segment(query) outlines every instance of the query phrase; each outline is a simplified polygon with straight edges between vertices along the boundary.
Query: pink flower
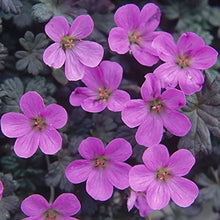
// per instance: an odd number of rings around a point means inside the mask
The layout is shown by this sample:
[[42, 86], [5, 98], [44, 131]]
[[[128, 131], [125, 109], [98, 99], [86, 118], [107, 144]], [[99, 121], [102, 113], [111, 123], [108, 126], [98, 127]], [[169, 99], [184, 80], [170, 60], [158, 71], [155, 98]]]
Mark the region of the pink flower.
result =
[[130, 191], [130, 195], [127, 201], [127, 207], [129, 212], [133, 207], [134, 205], [138, 210], [139, 208], [139, 212], [140, 216], [144, 217], [153, 210], [149, 207], [149, 206], [146, 199], [146, 191], [142, 192], [142, 191], [137, 192], [132, 190]]
[[129, 185], [128, 178], [128, 174], [131, 166], [123, 162], [129, 158], [132, 153], [132, 149], [130, 144], [125, 140], [121, 138], [117, 138], [113, 140], [105, 147], [100, 139], [92, 137], [88, 137], [88, 138], [82, 141], [78, 149], [80, 154], [84, 159], [76, 160], [72, 162], [67, 166], [66, 171], [66, 176], [71, 183], [77, 184], [86, 181], [86, 190], [89, 195], [96, 200], [104, 201], [108, 199], [112, 196], [113, 190], [113, 186], [121, 190], [126, 189]]
[[74, 220], [78, 220], [75, 218], [70, 216], [74, 215], [80, 210], [81, 206], [79, 201], [75, 195], [71, 193], [64, 193], [57, 197], [57, 198], [53, 203], [51, 206], [44, 197], [38, 194], [34, 194], [30, 196], [23, 200], [21, 206], [21, 210], [29, 217], [22, 219], [25, 220]]
[[0, 182], [0, 200], [1, 200], [4, 188], [4, 187], [1, 181]]
[[10, 138], [17, 138], [14, 146], [14, 150], [17, 156], [25, 158], [31, 157], [36, 151], [39, 146], [43, 153], [48, 154], [54, 154], [61, 149], [62, 139], [60, 135], [56, 129], [62, 128], [66, 124], [67, 120], [67, 113], [65, 109], [61, 106], [56, 104], [51, 104], [46, 107], [45, 106], [42, 98], [37, 92], [31, 91], [26, 93], [21, 97], [20, 102], [20, 107], [24, 114], [11, 112], [3, 115], [1, 119], [1, 127], [3, 134]]
[[205, 46], [203, 39], [194, 33], [191, 32], [183, 33], [177, 42], [177, 46], [174, 42], [172, 35], [168, 34], [163, 36], [159, 36], [154, 39], [152, 46], [158, 51], [158, 55], [165, 63], [159, 66], [154, 72], [158, 77], [161, 81], [163, 88], [176, 87], [178, 83], [180, 87], [185, 94], [190, 95], [196, 92], [201, 90], [204, 79], [203, 75], [201, 70], [207, 69], [214, 65], [216, 61], [218, 53], [213, 48], [209, 46]]
[[111, 50], [116, 52], [119, 54], [124, 54], [131, 50], [133, 55], [138, 62], [143, 65], [150, 66], [158, 62], [158, 58], [157, 54], [155, 50], [151, 45], [152, 41], [160, 32], [153, 32], [158, 27], [160, 20], [161, 13], [159, 7], [152, 3], [148, 3], [143, 7], [141, 11], [136, 5], [132, 4], [128, 4], [121, 7], [115, 12], [114, 19], [117, 26], [110, 31], [108, 40], [109, 44]]
[[97, 66], [100, 62], [103, 56], [104, 51], [101, 45], [95, 42], [87, 41], [81, 41], [85, 38], [90, 35], [93, 29], [94, 24], [92, 18], [88, 15], [80, 15], [75, 19], [70, 27], [67, 20], [63, 17], [59, 16], [53, 18], [46, 24], [45, 29], [46, 34], [55, 42], [46, 49], [43, 55], [43, 59], [45, 63], [51, 67], [58, 68], [62, 67], [65, 62], [65, 73], [68, 80], [78, 80], [82, 78], [84, 74], [85, 70], [85, 66], [92, 67]]
[[181, 176], [186, 175], [190, 170], [195, 163], [195, 159], [189, 150], [182, 149], [177, 151], [169, 158], [169, 153], [167, 149], [164, 145], [157, 145], [146, 150], [143, 155], [143, 165], [137, 165], [132, 168], [129, 173], [129, 182], [132, 189], [136, 191], [146, 191], [146, 199], [151, 209], [161, 209], [165, 207], [169, 202], [170, 198], [178, 205], [182, 207], [186, 207], [191, 205], [194, 201], [198, 194], [199, 190], [195, 183]]
[[103, 110], [107, 107], [110, 110], [115, 112], [120, 111], [124, 108], [126, 102], [130, 100], [130, 96], [127, 92], [117, 89], [120, 84], [122, 77], [123, 69], [118, 63], [109, 61], [102, 61], [99, 67], [92, 68], [88, 68], [85, 75], [81, 81], [88, 87], [79, 87], [74, 90], [70, 96], [70, 101], [71, 105], [76, 106], [81, 106], [85, 111], [92, 112], [99, 112]]
[[131, 100], [127, 102], [126, 107], [122, 111], [122, 120], [128, 127], [133, 128], [139, 126], [135, 136], [137, 143], [144, 146], [149, 147], [159, 143], [161, 141], [163, 134], [163, 126], [171, 133], [177, 136], [183, 136], [187, 134], [191, 127], [191, 124], [188, 118], [177, 110], [184, 106], [186, 103], [185, 97], [183, 92], [176, 89], [171, 89], [167, 90], [161, 94], [161, 87], [159, 81], [154, 74], [148, 73], [150, 74], [145, 75], [146, 79], [141, 88], [141, 93], [142, 99]]

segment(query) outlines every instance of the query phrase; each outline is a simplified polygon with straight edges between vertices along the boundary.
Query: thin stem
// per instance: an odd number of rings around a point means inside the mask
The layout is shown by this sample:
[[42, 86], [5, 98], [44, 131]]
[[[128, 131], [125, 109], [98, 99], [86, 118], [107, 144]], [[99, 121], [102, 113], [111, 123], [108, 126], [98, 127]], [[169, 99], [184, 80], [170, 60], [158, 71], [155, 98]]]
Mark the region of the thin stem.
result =
[[217, 184], [218, 183], [219, 183], [218, 170], [214, 170], [213, 166], [212, 168], [211, 166], [211, 170]]

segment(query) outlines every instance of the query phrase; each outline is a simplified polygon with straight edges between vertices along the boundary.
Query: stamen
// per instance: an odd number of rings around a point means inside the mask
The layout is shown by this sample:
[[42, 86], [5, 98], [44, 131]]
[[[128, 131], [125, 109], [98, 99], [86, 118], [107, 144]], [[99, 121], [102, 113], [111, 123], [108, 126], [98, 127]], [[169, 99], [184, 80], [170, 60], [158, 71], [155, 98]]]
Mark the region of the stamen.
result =
[[44, 130], [47, 124], [46, 123], [45, 119], [43, 117], [39, 116], [35, 118], [32, 120], [32, 127], [37, 130], [40, 131]]
[[154, 112], [155, 113], [160, 113], [163, 109], [163, 105], [162, 101], [158, 99], [153, 99], [155, 100], [150, 101], [149, 106], [150, 106], [150, 110]]
[[44, 212], [44, 219], [47, 220], [57, 220], [57, 218], [59, 214], [56, 210], [50, 209]]
[[132, 32], [131, 32], [128, 37], [130, 44], [135, 44], [139, 45], [141, 42], [142, 38], [141, 34], [136, 31]]
[[76, 39], [74, 37], [70, 36], [67, 36], [63, 37], [61, 41], [61, 46], [63, 50], [64, 48], [64, 50], [73, 48], [75, 45]]
[[189, 56], [187, 56], [179, 55], [176, 62], [178, 66], [182, 69], [186, 68], [190, 66], [190, 60]]
[[103, 88], [99, 88], [98, 91], [98, 97], [96, 101], [101, 101], [105, 102], [109, 100], [107, 99], [109, 99], [111, 95], [111, 91], [108, 89], [104, 87]]
[[165, 181], [165, 182], [170, 178], [170, 174], [167, 168], [163, 167], [159, 169], [158, 169], [156, 173], [156, 178], [160, 181]]
[[104, 156], [99, 156], [95, 158], [94, 161], [94, 166], [97, 168], [104, 168], [102, 169], [106, 168], [106, 167], [108, 163], [107, 157], [106, 159]]

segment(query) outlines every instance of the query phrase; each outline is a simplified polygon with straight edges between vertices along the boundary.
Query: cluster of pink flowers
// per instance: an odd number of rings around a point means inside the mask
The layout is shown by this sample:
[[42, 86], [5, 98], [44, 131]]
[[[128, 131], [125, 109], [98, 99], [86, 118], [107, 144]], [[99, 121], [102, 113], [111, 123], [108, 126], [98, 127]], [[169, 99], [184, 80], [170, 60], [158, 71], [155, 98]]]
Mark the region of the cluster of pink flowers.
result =
[[[159, 144], [162, 140], [164, 128], [176, 136], [185, 136], [191, 128], [191, 124], [188, 118], [178, 111], [186, 104], [185, 95], [190, 95], [200, 90], [205, 79], [201, 71], [214, 65], [218, 54], [212, 47], [206, 46], [202, 38], [192, 32], [184, 33], [175, 45], [172, 35], [155, 29], [159, 26], [161, 13], [159, 7], [152, 3], [148, 3], [140, 10], [135, 4], [128, 4], [121, 7], [116, 11], [114, 18], [117, 26], [110, 31], [108, 40], [111, 50], [123, 55], [129, 51], [140, 64], [150, 66], [155, 64], [161, 59], [165, 63], [156, 68], [154, 72], [146, 74], [144, 82], [141, 87], [141, 99], [130, 100], [129, 94], [122, 90], [118, 89], [122, 79], [123, 69], [118, 63], [110, 61], [101, 61], [103, 57], [103, 47], [95, 42], [82, 40], [91, 34], [94, 25], [90, 15], [82, 15], [77, 17], [70, 27], [66, 19], [60, 16], [52, 18], [45, 27], [46, 34], [55, 42], [46, 49], [43, 56], [44, 62], [51, 67], [60, 68], [65, 64], [65, 73], [68, 80], [81, 80], [87, 87], [77, 87], [71, 94], [69, 99], [71, 106], [80, 106], [86, 111], [94, 113], [103, 111], [106, 107], [112, 112], [121, 112], [122, 121], [130, 128], [138, 127], [135, 137], [138, 144], [148, 147], [143, 154], [143, 164], [132, 167], [125, 162], [132, 154], [132, 146], [125, 140], [121, 138], [114, 139], [105, 147], [101, 140], [94, 137], [90, 137], [82, 141], [78, 150], [83, 159], [73, 161], [66, 167], [66, 176], [70, 182], [76, 184], [86, 181], [86, 190], [89, 195], [96, 200], [105, 201], [112, 196], [114, 187], [123, 190], [131, 186], [131, 193], [127, 201], [128, 210], [135, 206], [139, 209], [141, 217], [154, 210], [161, 209], [167, 205], [171, 199], [179, 206], [186, 207], [192, 204], [198, 195], [198, 187], [191, 181], [183, 177], [189, 172], [195, 162], [193, 155], [187, 150], [180, 149], [170, 157], [167, 148], [163, 145]], [[38, 93], [31, 91], [21, 96], [20, 107], [23, 113], [5, 113], [1, 119], [1, 127], [3, 134], [11, 138], [16, 138], [14, 149], [17, 156], [26, 158], [31, 157], [39, 147], [44, 154], [56, 154], [62, 147], [62, 138], [56, 129], [62, 128], [67, 123], [67, 113], [63, 107], [54, 103], [45, 107], [43, 100]], [[41, 195], [31, 195], [22, 202], [21, 209], [29, 217], [25, 219], [76, 219], [71, 216], [77, 213], [81, 207], [78, 200], [73, 194], [67, 193], [59, 196], [51, 206]], [[4, 188], [0, 185], [0, 191]], [[180, 89], [174, 88], [179, 85]]]

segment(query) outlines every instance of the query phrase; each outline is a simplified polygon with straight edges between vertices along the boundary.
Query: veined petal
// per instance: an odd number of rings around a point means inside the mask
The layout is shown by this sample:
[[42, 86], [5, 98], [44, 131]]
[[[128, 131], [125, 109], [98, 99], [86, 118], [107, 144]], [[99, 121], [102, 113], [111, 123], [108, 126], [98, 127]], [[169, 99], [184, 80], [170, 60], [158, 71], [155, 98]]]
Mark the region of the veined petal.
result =
[[168, 185], [170, 191], [171, 199], [179, 206], [183, 207], [187, 207], [191, 205], [194, 201], [198, 195], [199, 191], [198, 188], [195, 183], [185, 178], [181, 177], [173, 177], [169, 182], [167, 185]]
[[44, 218], [43, 214], [42, 214], [32, 217], [23, 218], [22, 220], [44, 220]]
[[9, 113], [4, 114], [1, 118], [1, 129], [4, 135], [11, 138], [20, 137], [29, 133], [30, 133], [31, 129], [31, 124], [30, 119], [29, 119], [24, 115], [20, 113], [9, 112]]
[[47, 127], [41, 133], [39, 144], [39, 146], [42, 152], [49, 155], [57, 153], [61, 148], [62, 146], [62, 138], [58, 131], [56, 129]]
[[189, 119], [183, 114], [176, 111], [172, 111], [167, 109], [165, 109], [161, 116], [163, 123], [164, 126], [168, 131], [177, 136], [185, 136], [189, 131], [191, 127], [191, 123]]
[[88, 98], [83, 100], [82, 104], [81, 105], [81, 106], [85, 111], [94, 113], [103, 111], [107, 106], [107, 102], [97, 100], [99, 99], [97, 98], [96, 100], [94, 97], [90, 97]]
[[141, 99], [136, 99], [138, 100], [131, 100], [127, 102], [125, 107], [122, 111], [122, 119], [123, 121], [128, 127], [133, 128], [140, 125], [148, 116], [149, 114], [149, 110], [145, 102]]
[[91, 172], [93, 168], [92, 163], [92, 161], [88, 160], [76, 160], [72, 162], [71, 162], [67, 167], [65, 172], [66, 176], [71, 183], [77, 184], [83, 182], [88, 179], [88, 177]]
[[137, 197], [137, 192], [136, 192], [132, 190], [130, 190], [130, 195], [127, 200], [127, 208], [129, 212], [133, 207], [136, 201]]
[[67, 216], [71, 216], [75, 214], [80, 210], [81, 206], [79, 201], [75, 195], [71, 193], [64, 193], [59, 196], [58, 196], [52, 205], [51, 208], [57, 211], [62, 215]]
[[187, 174], [191, 169], [195, 163], [195, 159], [190, 151], [185, 149], [180, 149], [171, 155], [169, 162], [168, 168], [172, 175], [177, 176], [183, 176]]
[[20, 107], [26, 117], [27, 116], [29, 118], [35, 118], [36, 116], [40, 116], [44, 109], [44, 102], [42, 98], [38, 93], [33, 91], [29, 91], [22, 96], [20, 100]]
[[87, 192], [93, 199], [103, 201], [107, 200], [112, 196], [113, 190], [113, 186], [109, 181], [104, 169], [94, 169], [90, 174], [86, 183], [86, 190]]
[[49, 104], [44, 110], [44, 111], [41, 116], [46, 120], [47, 125], [51, 126], [57, 129], [61, 128], [66, 124], [68, 116], [66, 110], [61, 106], [57, 104]]
[[92, 19], [89, 15], [80, 15], [74, 20], [69, 31], [69, 35], [70, 35], [77, 39], [81, 39], [85, 38], [91, 34], [93, 30], [94, 24], [93, 20]]
[[66, 36], [68, 33], [70, 27], [69, 26], [68, 22], [65, 17], [61, 16], [56, 16], [58, 17], [53, 17], [45, 26], [45, 31], [48, 36], [54, 41], [56, 42], [60, 42], [62, 37]]
[[145, 216], [153, 210], [149, 207], [146, 197], [146, 193], [144, 192], [138, 192], [140, 193], [137, 198], [135, 205], [139, 210], [140, 216], [145, 217], [147, 217]]
[[129, 35], [128, 31], [120, 27], [114, 27], [116, 28], [112, 28], [109, 34], [108, 40], [109, 46], [111, 50], [117, 52], [119, 54], [124, 54], [128, 52], [129, 50], [130, 43], [129, 42], [128, 35]]
[[61, 48], [60, 43], [54, 43], [47, 47], [43, 54], [43, 59], [44, 63], [51, 67], [56, 68], [54, 69], [60, 68], [62, 67], [66, 59], [66, 56], [64, 50]]

